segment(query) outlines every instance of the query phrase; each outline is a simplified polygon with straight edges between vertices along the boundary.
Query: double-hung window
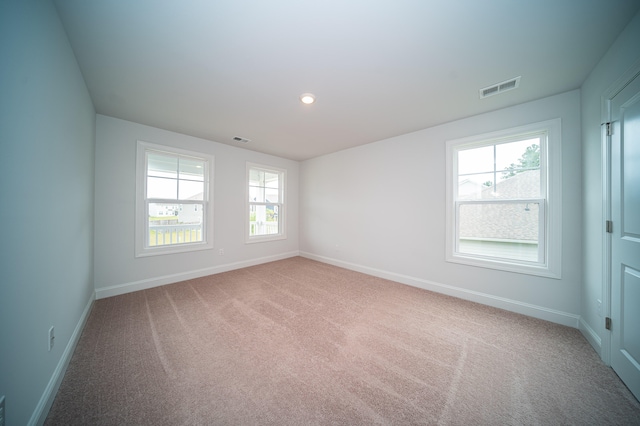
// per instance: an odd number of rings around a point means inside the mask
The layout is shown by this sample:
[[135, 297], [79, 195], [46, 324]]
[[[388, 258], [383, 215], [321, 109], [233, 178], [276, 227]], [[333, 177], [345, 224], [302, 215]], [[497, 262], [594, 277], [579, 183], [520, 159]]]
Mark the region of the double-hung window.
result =
[[455, 140], [447, 142], [447, 257], [448, 261], [524, 273], [560, 278], [561, 233], [560, 120], [558, 119], [489, 134]]
[[139, 141], [137, 145], [136, 256], [173, 253], [213, 248], [210, 198], [211, 194], [213, 157], [208, 155]]
[[285, 225], [285, 193], [286, 171], [282, 169], [247, 162], [247, 198], [246, 239], [247, 243], [282, 239], [286, 238]]

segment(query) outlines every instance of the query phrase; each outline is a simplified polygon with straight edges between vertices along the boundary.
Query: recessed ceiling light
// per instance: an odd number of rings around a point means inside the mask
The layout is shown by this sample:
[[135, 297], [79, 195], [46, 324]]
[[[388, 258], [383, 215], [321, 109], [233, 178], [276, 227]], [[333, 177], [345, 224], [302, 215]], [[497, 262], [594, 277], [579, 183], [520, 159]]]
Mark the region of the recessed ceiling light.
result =
[[305, 93], [301, 95], [300, 96], [300, 100], [305, 104], [311, 104], [315, 102], [315, 95], [314, 95], [310, 93]]

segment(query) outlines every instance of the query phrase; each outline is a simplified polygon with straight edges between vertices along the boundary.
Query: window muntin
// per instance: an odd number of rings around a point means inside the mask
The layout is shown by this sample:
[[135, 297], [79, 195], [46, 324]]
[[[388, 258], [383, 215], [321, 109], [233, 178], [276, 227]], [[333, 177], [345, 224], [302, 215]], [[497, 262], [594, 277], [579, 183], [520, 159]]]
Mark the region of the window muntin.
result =
[[[560, 229], [559, 194], [559, 148], [560, 120], [551, 121], [481, 136], [447, 142], [448, 171], [447, 176], [448, 199], [447, 232], [447, 261], [560, 278], [559, 260], [560, 234], [552, 232]], [[557, 146], [550, 152], [551, 141]]]
[[474, 256], [484, 256], [539, 263], [544, 263], [545, 251], [540, 243], [541, 225], [539, 218], [539, 206], [545, 204], [541, 175], [540, 148], [546, 144], [546, 132], [535, 135], [526, 135], [479, 147], [458, 147], [455, 151], [458, 186], [455, 210], [457, 220], [456, 235], [456, 253]]
[[206, 160], [191, 158], [181, 155], [171, 155], [148, 150], [146, 154], [147, 160], [147, 166], [146, 197], [150, 199], [185, 200], [204, 200], [204, 176], [206, 165]]
[[284, 216], [284, 194], [286, 173], [284, 170], [256, 164], [247, 163], [247, 195], [248, 199], [247, 210], [248, 214], [247, 225], [247, 242], [267, 241], [286, 238]]
[[210, 214], [209, 207], [211, 175], [213, 160], [212, 156], [142, 142], [138, 142], [137, 183], [137, 205], [136, 255], [141, 256], [197, 250], [212, 248], [212, 235], [209, 220]]

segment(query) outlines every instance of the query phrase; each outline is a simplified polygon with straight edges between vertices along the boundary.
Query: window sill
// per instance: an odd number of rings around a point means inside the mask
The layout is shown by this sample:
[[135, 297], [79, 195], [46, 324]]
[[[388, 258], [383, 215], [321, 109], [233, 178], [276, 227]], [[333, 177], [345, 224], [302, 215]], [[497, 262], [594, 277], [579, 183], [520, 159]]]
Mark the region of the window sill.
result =
[[274, 241], [283, 240], [287, 239], [286, 235], [279, 234], [277, 235], [272, 235], [260, 236], [248, 237], [245, 242], [245, 244], [249, 244]]
[[146, 257], [172, 254], [187, 253], [196, 251], [207, 250], [213, 249], [213, 244], [209, 243], [189, 243], [185, 244], [163, 247], [163, 246], [148, 248], [137, 249], [135, 256], [137, 258], [142, 257]]
[[511, 262], [506, 259], [502, 260], [494, 259], [489, 260], [474, 256], [469, 256], [458, 254], [447, 256], [446, 261], [448, 262], [484, 268], [516, 273], [555, 279], [561, 279], [561, 273], [546, 265], [529, 264]]

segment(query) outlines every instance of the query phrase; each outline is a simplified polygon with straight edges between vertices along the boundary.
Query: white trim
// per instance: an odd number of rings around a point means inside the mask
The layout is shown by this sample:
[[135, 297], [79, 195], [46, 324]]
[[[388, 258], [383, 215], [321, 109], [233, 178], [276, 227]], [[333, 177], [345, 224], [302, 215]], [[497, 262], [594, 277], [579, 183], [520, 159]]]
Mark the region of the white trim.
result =
[[90, 297], [81, 316], [59, 361], [39, 401], [28, 423], [29, 426], [44, 424], [46, 418], [53, 403], [68, 366], [78, 342], [95, 301], [95, 292], [93, 292]]
[[[445, 259], [449, 262], [559, 279], [562, 275], [562, 148], [562, 137], [561, 118], [550, 120], [484, 134], [477, 135], [446, 141], [446, 228]], [[544, 264], [533, 264], [505, 259], [494, 259], [456, 253], [456, 242], [455, 229], [456, 219], [454, 190], [457, 180], [457, 165], [454, 161], [454, 148], [471, 145], [480, 146], [506, 142], [531, 134], [539, 134], [542, 130], [548, 134], [546, 143], [542, 144], [540, 153], [541, 169], [546, 169], [548, 173], [541, 175], [541, 185], [546, 191], [545, 209], [541, 213], [541, 220], [546, 218], [545, 234], [540, 236], [540, 244], [546, 244], [547, 251]]]
[[[603, 332], [598, 351], [603, 362], [609, 366], [611, 357], [611, 333], [606, 330], [602, 326], [605, 317], [610, 317], [611, 307], [611, 235], [607, 232], [605, 224], [607, 220], [611, 220], [611, 203], [610, 199], [611, 195], [610, 180], [610, 141], [611, 137], [607, 135], [606, 125], [601, 125], [601, 137], [602, 161], [601, 166], [602, 196], [603, 223], [601, 228], [602, 260], [602, 280], [603, 286], [601, 290], [602, 303], [603, 309], [600, 318], [600, 328]], [[610, 100], [606, 100], [608, 114], [610, 111]]]
[[339, 260], [306, 252], [300, 252], [300, 256], [310, 259], [340, 267], [408, 285], [478, 303], [540, 319], [575, 328], [579, 327], [579, 315], [569, 313], [510, 299], [470, 290], [419, 278], [382, 270]]
[[584, 319], [583, 317], [580, 317], [579, 324], [579, 329], [583, 335], [586, 339], [602, 358], [602, 342], [600, 337], [589, 325]]
[[601, 125], [611, 120], [611, 113], [609, 101], [615, 97], [619, 93], [639, 75], [640, 75], [640, 58], [626, 70], [603, 94], [601, 98]]
[[[287, 170], [281, 168], [250, 162], [246, 162], [246, 178], [245, 185], [246, 191], [245, 200], [245, 244], [251, 244], [272, 241], [287, 239], [287, 231], [286, 220], [287, 222], [286, 202]], [[251, 169], [255, 169], [268, 172], [276, 173], [280, 176], [279, 189], [279, 202], [270, 204], [277, 204], [279, 208], [278, 215], [278, 222], [279, 230], [278, 234], [260, 235], [250, 236], [250, 209], [251, 205], [249, 192], [250, 172]]]
[[[611, 235], [607, 233], [604, 224], [607, 220], [611, 220], [611, 164], [610, 147], [611, 137], [607, 135], [605, 124], [611, 121], [612, 117], [611, 104], [612, 99], [637, 77], [640, 73], [640, 57], [604, 92], [601, 98], [601, 141], [602, 159], [601, 163], [602, 195], [602, 207], [603, 223], [601, 228], [603, 257], [602, 262], [602, 280], [603, 284], [602, 293], [603, 317], [611, 317], [611, 243]], [[601, 337], [600, 356], [605, 365], [610, 365], [611, 355], [611, 332], [602, 327], [603, 333]]]
[[113, 285], [96, 289], [96, 299], [100, 299], [138, 291], [187, 280], [257, 265], [298, 256], [299, 251], [293, 251], [275, 255], [224, 264], [206, 268], [161, 276], [154, 277], [133, 282], [118, 284]]
[[[136, 180], [135, 219], [134, 223], [135, 257], [142, 257], [171, 254], [213, 249], [214, 243], [213, 201], [214, 175], [214, 156], [209, 154], [186, 150], [169, 146], [156, 144], [138, 140], [136, 148]], [[204, 174], [206, 178], [205, 187], [205, 193], [201, 202], [204, 208], [203, 217], [203, 242], [164, 246], [150, 248], [146, 246], [148, 226], [147, 222], [146, 193], [146, 150], [152, 150], [164, 152], [170, 155], [181, 155], [200, 159], [206, 161], [206, 169]], [[170, 203], [174, 201], [161, 200]]]

